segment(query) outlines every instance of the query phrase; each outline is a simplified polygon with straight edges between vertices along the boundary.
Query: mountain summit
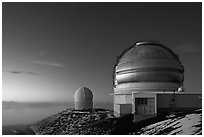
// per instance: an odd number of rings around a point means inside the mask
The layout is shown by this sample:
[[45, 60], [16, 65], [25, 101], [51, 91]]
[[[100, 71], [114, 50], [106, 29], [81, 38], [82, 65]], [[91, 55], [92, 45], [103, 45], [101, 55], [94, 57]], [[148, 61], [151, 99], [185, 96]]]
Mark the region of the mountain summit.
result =
[[94, 111], [80, 111], [72, 109], [67, 109], [55, 115], [49, 117], [32, 125], [31, 128], [37, 135], [60, 135], [64, 134], [73, 135], [109, 135], [113, 134], [118, 135], [130, 135], [137, 134], [135, 135], [143, 134], [147, 134], [147, 135], [151, 134], [168, 135], [166, 134], [187, 135], [202, 134], [202, 110], [198, 110], [189, 112], [178, 112], [167, 115], [162, 115], [151, 119], [145, 120], [135, 123], [132, 122], [133, 116], [132, 114], [126, 115], [122, 117], [118, 118], [114, 117], [111, 111], [103, 109], [97, 109], [93, 112]]

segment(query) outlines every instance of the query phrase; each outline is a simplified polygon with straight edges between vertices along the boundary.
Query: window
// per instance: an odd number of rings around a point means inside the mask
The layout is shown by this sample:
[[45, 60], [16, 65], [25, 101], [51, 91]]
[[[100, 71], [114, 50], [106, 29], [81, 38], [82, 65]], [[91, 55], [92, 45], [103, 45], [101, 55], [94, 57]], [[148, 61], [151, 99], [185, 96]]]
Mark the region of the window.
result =
[[135, 98], [136, 104], [141, 105], [147, 105], [147, 98]]

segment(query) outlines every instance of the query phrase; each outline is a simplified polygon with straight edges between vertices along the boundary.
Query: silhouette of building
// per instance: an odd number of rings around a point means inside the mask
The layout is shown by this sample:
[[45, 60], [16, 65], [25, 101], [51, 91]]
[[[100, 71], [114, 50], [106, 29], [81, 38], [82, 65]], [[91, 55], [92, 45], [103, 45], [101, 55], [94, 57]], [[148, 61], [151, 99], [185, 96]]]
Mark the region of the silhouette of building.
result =
[[202, 94], [198, 93], [189, 93], [183, 92], [184, 72], [184, 68], [178, 56], [172, 50], [158, 42], [152, 41], [142, 41], [138, 42], [124, 51], [117, 59], [114, 69], [113, 87], [114, 91], [113, 97], [114, 99], [114, 116], [120, 116], [126, 114], [133, 113], [135, 116], [135, 121], [155, 116], [159, 113], [165, 113], [166, 111], [187, 110], [198, 108], [201, 108], [202, 102], [200, 98]]
[[85, 87], [82, 87], [80, 88], [76, 91], [74, 95], [75, 103], [75, 109], [78, 110], [88, 110], [93, 109], [93, 94], [91, 90], [89, 88]]

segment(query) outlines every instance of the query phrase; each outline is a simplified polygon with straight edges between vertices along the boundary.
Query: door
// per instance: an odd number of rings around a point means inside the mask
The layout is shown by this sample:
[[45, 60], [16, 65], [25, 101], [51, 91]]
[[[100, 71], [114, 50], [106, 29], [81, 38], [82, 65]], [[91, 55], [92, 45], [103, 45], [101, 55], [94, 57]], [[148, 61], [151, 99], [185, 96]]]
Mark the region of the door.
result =
[[154, 115], [155, 111], [155, 99], [154, 97], [151, 97], [147, 98], [135, 98], [135, 113], [138, 114]]

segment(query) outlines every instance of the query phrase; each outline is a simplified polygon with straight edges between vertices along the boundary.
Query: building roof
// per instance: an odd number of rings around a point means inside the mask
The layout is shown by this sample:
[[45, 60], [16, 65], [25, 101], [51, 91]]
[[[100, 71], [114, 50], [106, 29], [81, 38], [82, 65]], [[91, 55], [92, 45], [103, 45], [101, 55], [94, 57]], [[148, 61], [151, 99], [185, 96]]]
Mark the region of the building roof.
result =
[[175, 59], [179, 61], [180, 62], [177, 55], [169, 48], [163, 45], [158, 42], [152, 41], [139, 41], [141, 42], [137, 42], [132, 46], [127, 49], [120, 55], [118, 64], [123, 63], [129, 61], [138, 61], [148, 59], [167, 59]]
[[[179, 86], [183, 81], [184, 79], [184, 70], [183, 66], [178, 57], [171, 49], [165, 46], [158, 42], [152, 41], [139, 41], [141, 42], [137, 42], [132, 46], [123, 51], [121, 55], [118, 58], [116, 62], [114, 74], [114, 84], [130, 83], [135, 82], [169, 82], [178, 83]], [[179, 87], [175, 87], [175, 89], [177, 88]]]
[[82, 88], [77, 89], [76, 93], [75, 91], [74, 97], [75, 101], [86, 102], [92, 102], [93, 98], [93, 94], [91, 90], [89, 88], [85, 87], [80, 87]]

